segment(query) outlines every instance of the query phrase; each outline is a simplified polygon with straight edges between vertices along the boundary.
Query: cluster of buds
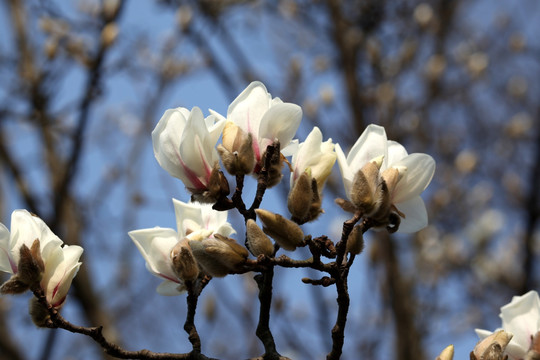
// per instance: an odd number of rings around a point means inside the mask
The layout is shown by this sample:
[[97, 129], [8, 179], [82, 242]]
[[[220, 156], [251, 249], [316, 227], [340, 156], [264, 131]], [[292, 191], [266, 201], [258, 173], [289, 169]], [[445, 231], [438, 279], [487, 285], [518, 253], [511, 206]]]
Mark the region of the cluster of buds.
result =
[[[63, 305], [72, 281], [82, 263], [78, 261], [84, 249], [79, 246], [69, 246], [64, 244], [48, 227], [41, 219], [25, 210], [15, 210], [11, 217], [11, 232], [2, 224], [0, 224], [0, 271], [6, 272], [12, 275], [0, 288], [0, 292], [4, 294], [19, 294], [30, 290], [34, 291], [38, 290], [42, 292], [50, 306], [57, 309]], [[32, 317], [37, 326], [44, 326], [48, 315], [46, 310], [35, 298], [31, 305]]]

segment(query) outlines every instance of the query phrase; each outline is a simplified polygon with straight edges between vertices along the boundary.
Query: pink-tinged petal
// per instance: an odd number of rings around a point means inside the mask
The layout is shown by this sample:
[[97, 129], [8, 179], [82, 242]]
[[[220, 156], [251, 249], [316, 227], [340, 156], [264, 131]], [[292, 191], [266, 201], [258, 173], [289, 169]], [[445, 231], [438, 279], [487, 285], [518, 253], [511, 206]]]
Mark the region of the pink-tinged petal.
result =
[[397, 204], [406, 201], [419, 195], [423, 192], [432, 180], [435, 170], [435, 161], [431, 156], [421, 153], [416, 153], [409, 155], [400, 161], [390, 165], [393, 167], [404, 166], [408, 169], [397, 185], [393, 192], [393, 203]]
[[426, 210], [425, 205], [421, 197], [417, 196], [402, 203], [396, 204], [397, 209], [404, 214], [405, 214], [405, 218], [401, 218], [401, 222], [398, 231], [404, 233], [413, 233], [418, 231], [426, 227], [428, 223], [427, 211]]
[[72, 246], [64, 245], [64, 247], [58, 247], [50, 253], [50, 257], [44, 259], [45, 265], [45, 269], [41, 283], [42, 288], [45, 290], [48, 302], [55, 307], [61, 306], [66, 297], [72, 282], [80, 267], [81, 263], [79, 259], [84, 250], [79, 246], [74, 245]]
[[[300, 124], [302, 117], [302, 111], [299, 105], [289, 103], [283, 103], [272, 106], [264, 115], [261, 119], [258, 140], [267, 139], [270, 141], [278, 140], [283, 147], [287, 146], [293, 138]], [[264, 153], [264, 148], [262, 150]]]
[[166, 111], [152, 132], [152, 139], [154, 154], [161, 167], [167, 171], [171, 175], [183, 181], [186, 179], [181, 163], [181, 157], [179, 152], [181, 137], [184, 131], [189, 115], [185, 117], [187, 109], [179, 108], [177, 109], [170, 109]]
[[157, 228], [144, 229], [132, 231], [128, 233], [143, 257], [146, 261], [146, 266], [149, 271], [156, 276], [167, 279], [175, 279], [177, 278], [173, 270], [170, 256], [172, 248], [178, 243], [178, 234], [172, 229], [155, 227]]
[[[387, 162], [382, 165], [387, 164], [387, 166], [392, 166], [392, 164], [396, 163], [408, 156], [408, 154], [406, 150], [402, 145], [397, 142], [389, 140], [388, 140], [387, 144], [388, 148]], [[381, 169], [384, 171], [386, 168]]]
[[384, 156], [382, 168], [385, 168], [386, 160], [388, 152], [387, 145], [387, 139], [385, 131], [383, 127], [372, 124], [369, 125], [358, 139], [349, 152], [347, 159], [351, 172], [354, 174], [358, 171], [368, 162], [380, 156]]
[[10, 233], [8, 229], [4, 225], [0, 223], [0, 271], [5, 272], [12, 274], [16, 271], [16, 266], [13, 262], [10, 256]]
[[256, 81], [251, 83], [230, 105], [228, 109], [227, 119], [232, 121], [245, 131], [251, 133], [256, 140], [259, 133], [259, 125], [262, 118], [265, 113], [270, 107], [271, 97], [266, 88], [262, 83]]
[[186, 290], [182, 288], [182, 284], [179, 282], [175, 282], [166, 280], [160, 284], [157, 288], [156, 290], [160, 295], [165, 296], [176, 296], [181, 294], [185, 292]]

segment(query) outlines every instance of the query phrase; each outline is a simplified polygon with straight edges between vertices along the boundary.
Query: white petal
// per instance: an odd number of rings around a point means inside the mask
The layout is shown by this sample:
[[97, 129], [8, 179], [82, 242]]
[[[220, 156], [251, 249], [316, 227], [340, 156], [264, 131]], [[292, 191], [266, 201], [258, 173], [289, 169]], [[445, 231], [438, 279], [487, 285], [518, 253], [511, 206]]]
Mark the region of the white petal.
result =
[[294, 155], [299, 149], [299, 140], [297, 139], [293, 139], [288, 145], [281, 149], [281, 152], [284, 156], [289, 157], [294, 156]]
[[49, 228], [40, 218], [32, 215], [26, 210], [16, 210], [12, 213], [11, 220], [11, 235], [10, 246], [14, 263], [18, 265], [19, 257], [19, 248], [24, 244], [30, 248], [35, 239], [39, 239], [41, 252], [43, 256], [47, 256], [49, 250], [58, 247], [63, 243]]
[[58, 247], [51, 251], [48, 258], [44, 258], [45, 265], [45, 269], [41, 283], [42, 288], [46, 291], [47, 299], [53, 306], [57, 307], [62, 305], [70, 287], [73, 279], [80, 267], [81, 263], [79, 259], [84, 250], [79, 246], [70, 246], [66, 245], [63, 247]]
[[[260, 122], [260, 125], [258, 137], [259, 140], [268, 139], [270, 143], [277, 139], [283, 147], [287, 146], [293, 138], [300, 124], [302, 117], [302, 111], [299, 105], [288, 103], [282, 103], [271, 107], [263, 116]], [[264, 144], [260, 143], [264, 153]]]
[[258, 135], [260, 122], [265, 112], [269, 109], [270, 105], [271, 97], [266, 88], [261, 82], [252, 82], [230, 105], [228, 109], [227, 119], [233, 121], [246, 132], [251, 133], [254, 137], [255, 140]]
[[160, 295], [167, 296], [174, 296], [182, 294], [182, 293], [186, 291], [182, 288], [182, 284], [166, 280], [165, 280], [158, 286], [156, 290]]
[[526, 351], [528, 350], [531, 343], [531, 336], [534, 336], [540, 328], [539, 326], [540, 318], [540, 299], [536, 291], [531, 291], [522, 296], [514, 297], [510, 303], [500, 308], [503, 328], [508, 331], [514, 334], [512, 341], [513, 343]]
[[413, 233], [419, 231], [427, 226], [428, 222], [427, 212], [423, 201], [420, 196], [418, 196], [396, 205], [399, 211], [405, 214], [406, 218], [401, 218], [401, 221], [398, 232], [407, 233]]
[[481, 340], [487, 337], [493, 333], [494, 332], [486, 330], [480, 329], [475, 329], [475, 331], [477, 335], [480, 339]]
[[340, 170], [342, 177], [343, 184], [345, 189], [347, 198], [350, 198], [350, 194], [354, 175], [341, 148], [337, 142], [335, 146], [336, 157], [337, 155], [337, 160]]
[[154, 154], [160, 166], [172, 175], [184, 181], [185, 177], [184, 171], [181, 165], [181, 158], [179, 152], [181, 138], [189, 116], [185, 116], [187, 109], [180, 108], [176, 109], [170, 109], [165, 112], [152, 132], [152, 139]]
[[[176, 222], [178, 231], [178, 235], [180, 239], [183, 239], [186, 235], [187, 230], [192, 231], [198, 230], [202, 225], [201, 204], [197, 203], [185, 203], [176, 199], [173, 199], [173, 204], [175, 211]], [[196, 226], [195, 228], [192, 226]]]
[[0, 271], [1, 271], [13, 274], [15, 270], [14, 266], [12, 264], [10, 257], [10, 234], [8, 230], [4, 225], [0, 223]]
[[392, 167], [405, 166], [407, 170], [403, 177], [397, 184], [393, 194], [393, 202], [397, 204], [408, 200], [421, 194], [426, 188], [432, 180], [435, 170], [435, 161], [431, 156], [421, 153], [416, 153], [409, 155], [395, 164], [391, 164]]
[[[388, 148], [388, 153], [387, 160], [386, 164], [389, 166], [392, 166], [392, 164], [396, 163], [401, 160], [408, 156], [408, 154], [406, 150], [402, 145], [397, 142], [389, 140], [388, 140], [387, 144]], [[384, 171], [386, 168], [381, 169]]]
[[170, 254], [172, 249], [178, 242], [178, 234], [172, 229], [155, 227], [157, 228], [144, 229], [132, 231], [128, 233], [131, 238], [139, 250], [146, 262], [147, 269], [153, 274], [159, 277], [166, 279], [173, 280], [177, 279], [172, 267]]
[[384, 168], [387, 156], [387, 139], [385, 131], [383, 127], [372, 124], [369, 125], [358, 139], [349, 152], [347, 157], [347, 161], [351, 170], [352, 174], [354, 174], [362, 168], [369, 161], [382, 155], [384, 156], [382, 168]]

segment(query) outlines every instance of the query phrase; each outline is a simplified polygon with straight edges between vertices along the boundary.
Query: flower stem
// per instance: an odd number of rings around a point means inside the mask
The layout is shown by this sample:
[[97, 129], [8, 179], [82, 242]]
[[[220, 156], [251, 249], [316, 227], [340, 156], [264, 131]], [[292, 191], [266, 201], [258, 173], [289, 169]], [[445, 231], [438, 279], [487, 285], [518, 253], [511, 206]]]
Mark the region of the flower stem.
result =
[[276, 360], [280, 358], [279, 352], [277, 352], [273, 336], [269, 327], [270, 314], [272, 297], [272, 284], [274, 272], [274, 267], [270, 267], [254, 277], [259, 289], [259, 296], [260, 308], [258, 325], [256, 330], [256, 334], [263, 344], [265, 349], [265, 353], [262, 358], [265, 360]]
[[201, 351], [201, 343], [200, 338], [195, 325], [194, 320], [199, 296], [198, 292], [194, 288], [194, 284], [191, 282], [186, 282], [188, 292], [187, 299], [187, 311], [186, 320], [184, 325], [184, 329], [188, 335], [189, 340], [193, 347], [193, 352], [200, 353]]

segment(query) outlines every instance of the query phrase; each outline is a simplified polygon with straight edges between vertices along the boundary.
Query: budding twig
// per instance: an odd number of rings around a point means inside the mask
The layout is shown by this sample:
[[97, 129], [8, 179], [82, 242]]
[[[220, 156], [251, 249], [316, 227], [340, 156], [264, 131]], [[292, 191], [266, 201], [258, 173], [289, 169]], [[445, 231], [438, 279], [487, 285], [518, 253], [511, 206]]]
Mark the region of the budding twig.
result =
[[45, 326], [52, 329], [59, 328], [72, 332], [88, 336], [100, 345], [105, 353], [114, 357], [121, 359], [156, 360], [217, 360], [206, 356], [200, 353], [200, 342], [199, 345], [199, 351], [195, 350], [189, 353], [180, 354], [166, 353], [157, 353], [145, 349], [137, 351], [129, 351], [122, 348], [116, 344], [112, 343], [105, 338], [103, 334], [103, 327], [85, 327], [75, 325], [66, 320], [59, 314], [58, 310], [54, 308], [47, 302], [46, 297], [42, 289], [38, 285], [30, 288], [38, 301], [47, 311], [50, 318], [46, 321]]

